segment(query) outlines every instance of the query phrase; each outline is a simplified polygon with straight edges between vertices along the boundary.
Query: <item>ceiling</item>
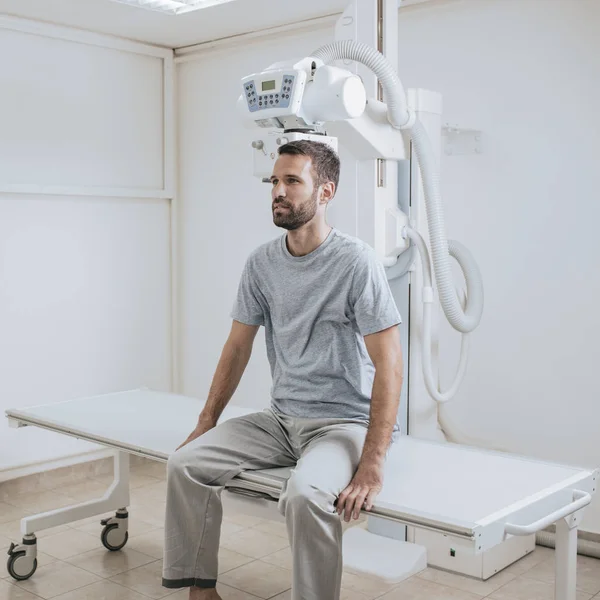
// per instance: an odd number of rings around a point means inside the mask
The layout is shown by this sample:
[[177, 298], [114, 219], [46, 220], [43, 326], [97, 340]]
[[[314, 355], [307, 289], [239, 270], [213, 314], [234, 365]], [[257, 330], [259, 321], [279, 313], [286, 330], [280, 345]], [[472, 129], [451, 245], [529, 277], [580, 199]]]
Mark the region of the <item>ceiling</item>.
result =
[[249, 32], [292, 23], [322, 16], [341, 13], [348, 4], [349, 0], [304, 0], [297, 2], [278, 0], [238, 0], [179, 15], [164, 14], [106, 0], [0, 0], [0, 13], [108, 34], [170, 48], [177, 48]]

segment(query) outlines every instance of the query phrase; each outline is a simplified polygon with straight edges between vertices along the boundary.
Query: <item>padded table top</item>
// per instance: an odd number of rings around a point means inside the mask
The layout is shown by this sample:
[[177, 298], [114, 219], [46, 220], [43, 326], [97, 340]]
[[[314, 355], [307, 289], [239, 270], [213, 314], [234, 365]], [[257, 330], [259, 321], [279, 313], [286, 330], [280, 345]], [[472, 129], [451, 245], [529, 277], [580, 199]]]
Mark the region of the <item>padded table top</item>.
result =
[[[452, 444], [434, 442], [403, 436], [393, 445], [386, 462], [383, 490], [377, 499], [374, 509], [411, 516], [426, 522], [451, 525], [457, 531], [469, 532], [510, 514], [514, 515], [518, 508], [528, 506], [562, 490], [579, 489], [595, 474], [589, 470]], [[6, 411], [8, 417], [22, 424], [39, 426], [93, 442], [165, 461], [190, 433], [205, 403], [196, 398], [144, 389], [140, 389]], [[249, 481], [262, 481], [275, 487], [289, 476], [290, 469], [272, 469], [248, 473]], [[220, 421], [256, 411], [230, 405], [225, 410]]]

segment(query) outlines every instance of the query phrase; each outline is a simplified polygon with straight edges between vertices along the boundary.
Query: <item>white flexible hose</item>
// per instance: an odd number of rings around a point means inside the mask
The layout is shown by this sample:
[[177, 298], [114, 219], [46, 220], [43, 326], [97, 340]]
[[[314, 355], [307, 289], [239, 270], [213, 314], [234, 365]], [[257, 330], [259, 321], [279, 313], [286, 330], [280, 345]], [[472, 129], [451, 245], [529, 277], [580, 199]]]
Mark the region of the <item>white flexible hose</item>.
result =
[[[423, 273], [423, 287], [422, 291], [423, 313], [422, 359], [424, 380], [427, 389], [431, 397], [439, 403], [448, 402], [456, 393], [461, 384], [465, 374], [467, 365], [469, 341], [469, 333], [462, 333], [459, 363], [457, 373], [450, 387], [444, 391], [439, 389], [432, 372], [431, 348], [432, 344], [432, 315], [433, 293], [431, 267], [430, 258], [426, 243], [420, 234], [415, 230], [407, 228], [408, 237], [413, 241], [421, 256], [421, 265]], [[449, 244], [450, 254], [456, 258], [457, 249], [461, 245], [451, 240]]]
[[325, 45], [310, 55], [328, 64], [336, 60], [350, 59], [363, 64], [372, 70], [381, 82], [384, 90], [388, 108], [388, 119], [393, 126], [407, 131], [413, 142], [422, 175], [434, 271], [441, 305], [448, 320], [453, 327], [464, 334], [473, 331], [479, 324], [483, 308], [483, 288], [480, 273], [476, 263], [466, 248], [462, 247], [457, 252], [456, 258], [464, 274], [467, 285], [467, 304], [465, 310], [461, 305], [454, 288], [449, 260], [449, 250], [444, 228], [444, 222], [439, 185], [438, 169], [426, 131], [418, 120], [412, 121], [414, 117], [408, 109], [404, 88], [393, 67], [382, 54], [369, 46], [352, 41], [348, 40]]
[[481, 276], [477, 264], [469, 251], [463, 246], [455, 246], [455, 257], [465, 277], [467, 288], [467, 309], [463, 309], [455, 292], [449, 260], [450, 251], [445, 233], [444, 220], [437, 167], [427, 134], [422, 124], [418, 120], [410, 132], [420, 168], [423, 175], [423, 183], [430, 240], [436, 281], [441, 305], [448, 320], [455, 329], [463, 333], [472, 332], [479, 324], [483, 309], [483, 288]]

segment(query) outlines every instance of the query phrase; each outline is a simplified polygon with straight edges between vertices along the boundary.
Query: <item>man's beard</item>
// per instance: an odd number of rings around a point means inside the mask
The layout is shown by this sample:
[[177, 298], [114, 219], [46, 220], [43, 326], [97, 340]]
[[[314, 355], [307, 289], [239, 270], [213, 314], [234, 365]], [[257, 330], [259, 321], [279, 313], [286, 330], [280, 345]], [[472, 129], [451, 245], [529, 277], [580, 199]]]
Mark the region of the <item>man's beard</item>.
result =
[[[284, 203], [277, 202], [273, 208], [273, 221], [275, 225], [290, 231], [297, 229], [313, 219], [317, 211], [317, 197], [318, 189], [315, 189], [310, 199], [300, 207], [296, 209]], [[281, 205], [288, 209], [280, 212], [275, 212], [275, 207]]]

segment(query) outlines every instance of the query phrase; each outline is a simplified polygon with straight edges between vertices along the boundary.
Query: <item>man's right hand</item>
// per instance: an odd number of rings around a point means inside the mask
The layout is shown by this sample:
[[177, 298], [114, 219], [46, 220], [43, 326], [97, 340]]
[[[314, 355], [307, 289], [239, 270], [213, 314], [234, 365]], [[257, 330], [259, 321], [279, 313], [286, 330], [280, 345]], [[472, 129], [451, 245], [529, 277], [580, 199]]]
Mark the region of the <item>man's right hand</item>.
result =
[[176, 451], [183, 447], [216, 426], [216, 424], [211, 421], [207, 420], [199, 420], [199, 421], [196, 427], [190, 434], [186, 440], [176, 449]]

